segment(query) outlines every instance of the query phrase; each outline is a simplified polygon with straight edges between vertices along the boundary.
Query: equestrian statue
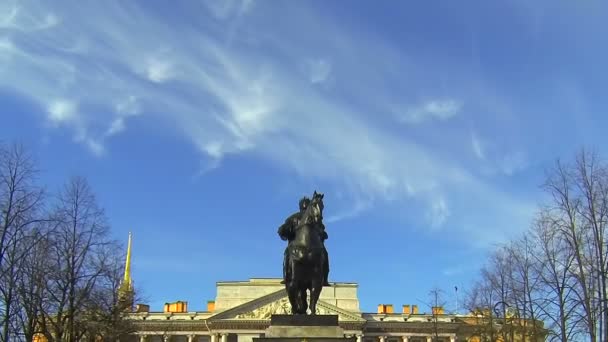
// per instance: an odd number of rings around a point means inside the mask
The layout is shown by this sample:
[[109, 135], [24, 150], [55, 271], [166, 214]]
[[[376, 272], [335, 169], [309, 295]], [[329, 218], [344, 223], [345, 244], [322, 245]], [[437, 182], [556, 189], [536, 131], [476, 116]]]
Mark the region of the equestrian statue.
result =
[[[294, 315], [306, 315], [309, 308], [311, 316], [316, 314], [316, 305], [323, 286], [331, 286], [328, 282], [329, 265], [328, 254], [323, 242], [328, 238], [322, 219], [324, 206], [323, 201], [324, 195], [315, 191], [311, 199], [305, 197], [300, 200], [299, 205], [300, 211], [289, 216], [279, 228], [278, 233], [282, 240], [287, 240], [289, 245], [285, 248], [283, 267], [283, 281], [285, 285]], [[307, 291], [310, 291], [310, 307], [307, 298]]]

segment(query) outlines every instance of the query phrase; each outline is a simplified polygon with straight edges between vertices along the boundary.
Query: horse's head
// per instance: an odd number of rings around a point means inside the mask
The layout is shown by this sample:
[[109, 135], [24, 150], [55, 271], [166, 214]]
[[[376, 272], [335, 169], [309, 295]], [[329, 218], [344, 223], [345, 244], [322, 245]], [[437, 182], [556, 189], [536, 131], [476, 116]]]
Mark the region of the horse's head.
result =
[[322, 219], [323, 215], [324, 204], [323, 201], [324, 194], [320, 193], [316, 193], [316, 189], [311, 200], [309, 206], [310, 213], [315, 221], [318, 221]]

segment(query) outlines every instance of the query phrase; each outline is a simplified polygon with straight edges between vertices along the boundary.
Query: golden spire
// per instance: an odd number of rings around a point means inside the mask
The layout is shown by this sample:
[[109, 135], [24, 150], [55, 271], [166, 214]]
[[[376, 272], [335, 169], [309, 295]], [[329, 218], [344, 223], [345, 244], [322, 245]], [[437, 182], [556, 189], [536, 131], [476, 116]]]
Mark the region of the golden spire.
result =
[[133, 290], [131, 274], [131, 253], [132, 235], [130, 231], [129, 233], [127, 251], [125, 264], [125, 268], [122, 287], [123, 287], [123, 291], [131, 291]]
[[130, 231], [129, 234], [125, 264], [125, 269], [123, 279], [118, 290], [118, 301], [119, 305], [123, 307], [123, 309], [127, 311], [131, 311], [133, 306], [133, 299], [134, 295], [133, 288], [133, 284], [131, 276], [131, 253], [132, 235]]

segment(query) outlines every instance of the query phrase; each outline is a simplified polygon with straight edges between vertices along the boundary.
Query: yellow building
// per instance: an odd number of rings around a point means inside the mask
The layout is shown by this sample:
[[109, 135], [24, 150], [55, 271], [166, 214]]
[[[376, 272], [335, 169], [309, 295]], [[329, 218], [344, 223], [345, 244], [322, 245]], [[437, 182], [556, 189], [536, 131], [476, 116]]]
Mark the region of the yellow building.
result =
[[[144, 304], [133, 305], [133, 281], [131, 277], [131, 234], [129, 234], [124, 276], [118, 292], [125, 308], [124, 319], [128, 321], [132, 332], [126, 336], [121, 337], [119, 341], [148, 342], [252, 342], [254, 337], [263, 337], [273, 314], [290, 314], [290, 306], [285, 289], [278, 278], [254, 278], [244, 281], [217, 282], [215, 300], [209, 300], [205, 311], [189, 311], [187, 301], [166, 302], [162, 311], [151, 311], [149, 306]], [[327, 315], [337, 315], [340, 328], [344, 331], [344, 336], [354, 338], [358, 342], [445, 342], [468, 341], [472, 342], [493, 341], [544, 341], [547, 333], [541, 322], [522, 321], [513, 316], [503, 319], [492, 317], [488, 309], [465, 315], [448, 313], [441, 307], [431, 307], [428, 313], [421, 311], [418, 305], [404, 304], [398, 311], [393, 304], [379, 304], [376, 312], [362, 312], [359, 307], [358, 284], [352, 283], [335, 282], [322, 290], [316, 314]], [[34, 336], [34, 342], [47, 342], [44, 336]]]
[[[269, 326], [271, 314], [288, 314], [290, 309], [289, 303], [280, 279], [253, 278], [243, 282], [217, 282], [217, 299], [208, 302], [205, 311], [188, 311], [188, 302], [180, 301], [165, 303], [163, 311], [151, 311], [149, 306], [142, 304], [136, 305], [133, 311], [125, 314], [125, 318], [132, 322], [133, 333], [126, 337], [121, 337], [121, 342], [252, 342], [254, 337], [261, 337]], [[416, 305], [402, 305], [400, 311], [395, 312], [393, 304], [379, 304], [377, 312], [369, 313], [359, 311], [356, 294], [358, 286], [354, 283], [332, 283], [332, 286], [324, 289], [318, 305], [318, 313], [338, 315], [339, 325], [344, 331], [346, 337], [356, 337], [357, 342], [429, 342], [440, 341], [445, 342], [468, 341], [473, 342], [492, 341], [522, 341], [522, 324], [515, 319], [504, 321], [500, 319], [492, 319], [479, 315], [459, 315], [445, 313], [442, 307], [433, 308], [433, 313], [420, 312]], [[536, 322], [539, 334], [536, 341], [544, 341], [546, 334], [541, 322]], [[528, 327], [525, 341], [533, 341], [532, 329]], [[44, 338], [34, 338], [34, 342], [47, 342]]]
[[[278, 278], [253, 278], [245, 281], [218, 282], [215, 301], [209, 301], [205, 311], [189, 311], [187, 303], [182, 301], [165, 304], [164, 311], [150, 311], [149, 306], [136, 305], [136, 311], [127, 315], [136, 331], [134, 342], [252, 342], [253, 337], [261, 337], [270, 324], [270, 317], [274, 314], [289, 314], [290, 306], [284, 287]], [[445, 313], [443, 307], [433, 307], [428, 313], [422, 312], [417, 305], [402, 305], [400, 310], [396, 310], [393, 304], [379, 304], [377, 312], [369, 313], [360, 311], [357, 293], [358, 287], [357, 283], [343, 283], [337, 282], [323, 289], [318, 305], [318, 314], [338, 315], [339, 323], [346, 337], [356, 337], [357, 342], [422, 342], [489, 341], [492, 336], [494, 341], [503, 341], [505, 329], [515, 332], [507, 337], [507, 341], [520, 341], [521, 329], [513, 329], [518, 323], [514, 318], [507, 322], [494, 318], [490, 323], [489, 318], [480, 315], [462, 315]], [[546, 332], [538, 321], [542, 334], [536, 340], [544, 341]], [[528, 329], [526, 341], [532, 341], [529, 328]]]
[[[547, 333], [540, 322], [521, 321], [512, 317], [504, 321], [483, 312], [464, 315], [446, 313], [442, 307], [432, 307], [429, 313], [422, 312], [417, 305], [404, 304], [397, 313], [393, 304], [379, 304], [377, 312], [369, 313], [360, 311], [357, 283], [336, 282], [323, 289], [318, 303], [317, 314], [336, 315], [346, 337], [355, 337], [357, 342], [444, 342], [467, 341], [475, 342], [488, 341], [535, 341], [544, 341]], [[245, 281], [216, 282], [216, 300], [208, 301], [206, 311], [188, 311], [188, 302], [180, 301], [165, 304], [163, 311], [151, 311], [149, 305], [137, 304], [133, 312], [127, 313], [125, 318], [131, 322], [134, 332], [127, 340], [138, 342], [250, 342], [256, 337], [263, 337], [273, 314], [290, 314], [290, 306], [286, 291], [279, 278], [252, 278]], [[124, 282], [131, 284], [129, 251], [126, 264]], [[536, 328], [530, 329], [531, 324]]]
[[[133, 332], [129, 336], [121, 337], [121, 341], [146, 342], [252, 342], [254, 337], [263, 337], [273, 314], [290, 314], [290, 305], [284, 286], [279, 278], [254, 278], [244, 281], [233, 281], [217, 282], [215, 300], [208, 301], [205, 311], [190, 311], [186, 301], [166, 302], [162, 311], [152, 311], [148, 305], [142, 304], [132, 305], [133, 289], [130, 271], [131, 253], [131, 236], [129, 244], [121, 293], [121, 297], [132, 301], [126, 306], [133, 309], [125, 313], [124, 318], [129, 322]], [[526, 336], [525, 341], [534, 341], [531, 326], [535, 327], [536, 341], [544, 341], [547, 333], [540, 322], [521, 321], [513, 317], [504, 320], [493, 317], [487, 312], [478, 312], [465, 315], [448, 313], [441, 307], [432, 307], [427, 314], [416, 305], [406, 304], [396, 311], [394, 304], [379, 304], [376, 312], [362, 312], [359, 306], [358, 283], [336, 282], [323, 289], [318, 303], [317, 314], [326, 315], [337, 315], [340, 328], [344, 331], [345, 337], [355, 338], [357, 342], [445, 342], [468, 341], [472, 342], [493, 341], [523, 341], [522, 336]], [[40, 339], [35, 342], [46, 342]]]

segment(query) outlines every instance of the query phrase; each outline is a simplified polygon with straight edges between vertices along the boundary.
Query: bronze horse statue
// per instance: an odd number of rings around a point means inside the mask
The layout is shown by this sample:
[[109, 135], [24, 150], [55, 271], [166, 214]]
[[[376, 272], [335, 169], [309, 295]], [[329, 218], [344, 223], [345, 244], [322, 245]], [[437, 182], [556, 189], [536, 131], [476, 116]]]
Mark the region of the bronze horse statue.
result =
[[[297, 225], [291, 227], [291, 232], [286, 232], [293, 237], [288, 247], [289, 259], [288, 265], [290, 276], [285, 283], [286, 288], [292, 309], [292, 314], [306, 315], [309, 308], [312, 316], [316, 314], [316, 305], [324, 283], [324, 267], [327, 260], [325, 259], [324, 248], [321, 232], [324, 205], [323, 200], [324, 195], [315, 191], [310, 203], [302, 215]], [[310, 291], [310, 308], [308, 306], [307, 295], [307, 291]]]

